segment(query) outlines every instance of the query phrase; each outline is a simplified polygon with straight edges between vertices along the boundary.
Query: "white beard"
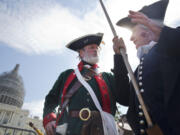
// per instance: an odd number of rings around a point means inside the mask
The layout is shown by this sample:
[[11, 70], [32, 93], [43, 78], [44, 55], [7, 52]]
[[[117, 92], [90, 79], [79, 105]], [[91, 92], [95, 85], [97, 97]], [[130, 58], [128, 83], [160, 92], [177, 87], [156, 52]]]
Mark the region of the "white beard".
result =
[[97, 55], [96, 57], [92, 56], [90, 57], [86, 55], [81, 59], [84, 61], [88, 63], [93, 65], [94, 64], [98, 63], [99, 59], [99, 57]]
[[137, 57], [140, 59], [143, 55], [148, 53], [151, 49], [157, 42], [151, 41], [150, 43], [139, 47], [137, 50]]

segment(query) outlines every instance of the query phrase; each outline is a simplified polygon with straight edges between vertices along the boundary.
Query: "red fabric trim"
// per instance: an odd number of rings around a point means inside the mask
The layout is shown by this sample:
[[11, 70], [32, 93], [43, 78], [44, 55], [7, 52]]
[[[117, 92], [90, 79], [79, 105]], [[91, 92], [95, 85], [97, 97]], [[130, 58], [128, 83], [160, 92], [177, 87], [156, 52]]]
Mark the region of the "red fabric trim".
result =
[[48, 123], [52, 121], [55, 121], [56, 119], [56, 114], [55, 113], [51, 113], [47, 115], [43, 118], [43, 123], [44, 129]]
[[100, 67], [96, 64], [95, 64], [91, 67], [94, 69], [98, 68]]
[[83, 68], [83, 62], [82, 61], [78, 64], [78, 68], [80, 72]]
[[[63, 105], [65, 94], [66, 96], [67, 89], [70, 84], [74, 79], [76, 76], [74, 72], [74, 70], [68, 77], [65, 83], [63, 90], [61, 101], [61, 106]], [[58, 116], [57, 120], [56, 121], [56, 125], [57, 125], [59, 120], [64, 112], [65, 111], [61, 111], [61, 112]], [[83, 62], [81, 61], [78, 65], [79, 70], [81, 71], [83, 68]]]
[[61, 102], [61, 107], [64, 101], [64, 97], [67, 91], [68, 86], [69, 86], [72, 81], [76, 76], [74, 73], [73, 71], [68, 77], [65, 83], [63, 90]]
[[[61, 106], [62, 105], [64, 101], [64, 97], [67, 91], [67, 89], [70, 84], [74, 79], [76, 76], [74, 72], [74, 70], [68, 77], [66, 81], [64, 86], [63, 91], [61, 102]], [[83, 68], [83, 62], [81, 61], [78, 65], [79, 70], [81, 71]]]
[[102, 78], [102, 76], [95, 76], [96, 82], [97, 82], [101, 93], [102, 101], [102, 109], [107, 112], [110, 113], [111, 113], [110, 96], [109, 98], [108, 88], [105, 82]]
[[[111, 112], [110, 101], [110, 100], [108, 92], [108, 88], [104, 80], [99, 76], [95, 76], [95, 78], [97, 82], [101, 93], [103, 106], [102, 109], [105, 111], [110, 113]], [[66, 81], [64, 86], [63, 91], [61, 102], [61, 107], [64, 101], [64, 97], [67, 91], [67, 89], [70, 84], [74, 79], [76, 76], [74, 72], [74, 70], [68, 77]], [[80, 72], [83, 68], [83, 62], [81, 61], [78, 65], [79, 70]], [[56, 126], [63, 113], [63, 110], [58, 116], [57, 120], [56, 121]], [[98, 66], [99, 65], [95, 64], [91, 67], [94, 69], [98, 68]]]

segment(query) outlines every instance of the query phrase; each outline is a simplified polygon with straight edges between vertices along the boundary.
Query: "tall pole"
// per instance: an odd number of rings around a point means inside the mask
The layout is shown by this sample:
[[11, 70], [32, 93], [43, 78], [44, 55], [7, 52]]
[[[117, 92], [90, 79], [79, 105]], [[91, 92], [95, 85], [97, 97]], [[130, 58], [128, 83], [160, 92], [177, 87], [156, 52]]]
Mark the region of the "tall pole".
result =
[[[131, 67], [129, 63], [126, 55], [125, 50], [126, 49], [122, 48], [121, 47], [120, 52], [122, 56], [126, 67], [130, 77], [132, 81], [133, 86], [135, 90], [135, 92], [142, 107], [142, 109], [144, 113], [144, 115], [146, 119], [148, 126], [148, 127], [152, 127], [153, 126], [152, 121], [148, 112], [145, 105], [142, 97], [139, 91], [139, 86], [137, 84], [136, 79], [133, 72]], [[104, 5], [102, 1], [103, 0], [99, 0], [103, 10], [107, 19], [108, 23], [109, 24], [111, 29], [114, 36], [115, 37], [117, 37], [117, 34], [112, 23], [110, 18]]]

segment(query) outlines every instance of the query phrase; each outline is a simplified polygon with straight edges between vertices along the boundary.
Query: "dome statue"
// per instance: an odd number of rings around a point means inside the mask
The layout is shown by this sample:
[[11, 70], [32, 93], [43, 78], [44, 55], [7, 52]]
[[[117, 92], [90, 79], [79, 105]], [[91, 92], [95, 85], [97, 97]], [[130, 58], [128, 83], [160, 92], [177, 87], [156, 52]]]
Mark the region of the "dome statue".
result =
[[25, 93], [22, 77], [18, 74], [19, 66], [19, 64], [17, 64], [13, 70], [9, 72], [5, 72], [2, 74], [0, 74], [0, 103], [7, 104], [19, 107], [20, 108], [22, 107], [24, 99]]

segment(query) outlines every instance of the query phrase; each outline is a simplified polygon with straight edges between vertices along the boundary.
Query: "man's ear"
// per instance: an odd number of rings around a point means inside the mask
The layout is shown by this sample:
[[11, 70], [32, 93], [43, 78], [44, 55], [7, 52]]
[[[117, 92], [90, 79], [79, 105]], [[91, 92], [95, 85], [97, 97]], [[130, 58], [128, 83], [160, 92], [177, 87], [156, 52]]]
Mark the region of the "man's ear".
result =
[[84, 55], [84, 51], [85, 50], [81, 49], [80, 48], [79, 53], [80, 58], [82, 58]]

